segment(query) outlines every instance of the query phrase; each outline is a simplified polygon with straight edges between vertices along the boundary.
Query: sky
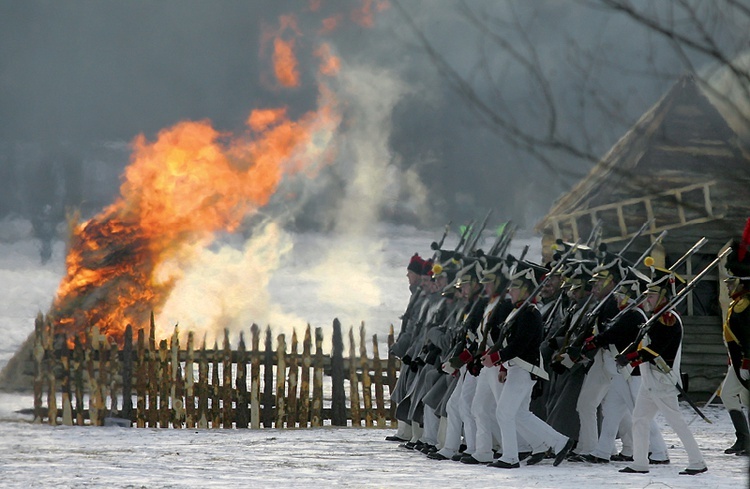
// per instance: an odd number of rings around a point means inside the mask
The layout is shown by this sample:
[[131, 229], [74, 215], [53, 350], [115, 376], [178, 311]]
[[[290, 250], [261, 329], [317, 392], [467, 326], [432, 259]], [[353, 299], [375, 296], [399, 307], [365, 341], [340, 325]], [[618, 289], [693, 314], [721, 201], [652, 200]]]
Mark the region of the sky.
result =
[[[291, 207], [298, 229], [334, 229], [337, 209], [348, 195], [339, 189], [352, 181], [364, 156], [360, 150], [367, 135], [376, 134], [378, 146], [367, 175], [382, 198], [373, 204], [378, 219], [434, 227], [451, 220], [464, 222], [494, 208], [499, 220], [513, 219], [528, 228], [590, 168], [590, 164], [559, 151], [539, 149], [554, 165], [546, 168], [468, 105], [465, 98], [437, 67], [417, 37], [418, 31], [452, 69], [470, 84], [485, 104], [506, 114], [517, 127], [543, 135], [554, 117], [557, 135], [600, 156], [683, 74], [689, 61], [699, 69], [709, 62], [687, 51], [683, 60], [664, 40], [636, 26], [625, 17], [586, 1], [500, 2], [485, 0], [473, 2], [429, 1], [405, 2], [318, 0], [308, 2], [265, 0], [251, 2], [182, 0], [117, 2], [29, 0], [3, 2], [0, 6], [0, 130], [0, 215], [15, 213], [30, 219], [48, 203], [61, 221], [68, 206], [80, 207], [87, 218], [116, 198], [121, 176], [130, 159], [130, 144], [140, 133], [152, 141], [161, 130], [185, 120], [209, 120], [219, 131], [238, 131], [252, 109], [284, 106], [292, 119], [317, 106], [319, 73], [314, 48], [325, 41], [342, 62], [334, 89], [345, 105], [338, 159], [304, 187], [305, 200], [277, 202], [276, 216]], [[299, 78], [295, 86], [280, 86], [273, 73], [269, 35], [293, 39]], [[728, 53], [736, 53], [741, 36], [726, 17], [709, 24]], [[556, 103], [554, 113], [544, 103], [547, 90]], [[501, 50], [491, 34], [498, 34], [508, 46]], [[379, 114], [376, 121], [363, 120], [371, 113]], [[538, 73], [521, 60], [533, 60]], [[335, 19], [335, 28], [323, 23]]]

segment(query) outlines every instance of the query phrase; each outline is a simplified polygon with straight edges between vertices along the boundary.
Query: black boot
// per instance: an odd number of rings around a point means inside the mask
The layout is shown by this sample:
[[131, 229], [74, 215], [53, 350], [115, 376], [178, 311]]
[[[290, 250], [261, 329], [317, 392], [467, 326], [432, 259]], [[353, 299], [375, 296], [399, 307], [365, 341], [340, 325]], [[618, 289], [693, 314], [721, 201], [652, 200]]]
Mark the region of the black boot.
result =
[[747, 445], [750, 440], [750, 432], [748, 428], [747, 420], [742, 412], [738, 410], [730, 410], [729, 413], [730, 417], [735, 429], [737, 439], [733, 445], [725, 450], [725, 453], [730, 454], [740, 454], [747, 453]]

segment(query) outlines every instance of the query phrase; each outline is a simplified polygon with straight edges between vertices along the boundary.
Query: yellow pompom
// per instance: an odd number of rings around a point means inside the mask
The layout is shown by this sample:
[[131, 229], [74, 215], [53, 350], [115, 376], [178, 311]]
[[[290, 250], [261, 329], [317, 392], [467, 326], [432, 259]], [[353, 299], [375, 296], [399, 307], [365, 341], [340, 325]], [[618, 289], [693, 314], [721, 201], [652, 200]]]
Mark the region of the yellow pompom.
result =
[[434, 264], [432, 269], [433, 275], [438, 275], [443, 272], [443, 267], [439, 264]]
[[643, 262], [645, 266], [650, 267], [654, 266], [655, 261], [653, 257], [649, 256], [647, 256], [644, 260]]

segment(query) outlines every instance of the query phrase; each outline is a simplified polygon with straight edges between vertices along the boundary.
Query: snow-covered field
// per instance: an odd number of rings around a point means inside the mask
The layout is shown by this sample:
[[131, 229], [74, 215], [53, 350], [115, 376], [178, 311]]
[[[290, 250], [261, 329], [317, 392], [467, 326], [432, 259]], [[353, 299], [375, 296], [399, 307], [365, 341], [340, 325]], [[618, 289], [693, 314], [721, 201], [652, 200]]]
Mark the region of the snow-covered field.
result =
[[[432, 487], [572, 488], [747, 488], [748, 459], [722, 453], [735, 439], [728, 416], [720, 405], [705, 408], [712, 425], [698, 419], [691, 425], [708, 464], [709, 472], [695, 477], [676, 475], [687, 463], [678, 439], [666, 426], [663, 433], [670, 448], [671, 465], [654, 467], [648, 475], [627, 475], [617, 473], [623, 462], [600, 466], [566, 463], [554, 468], [549, 461], [512, 471], [428, 460], [424, 455], [403, 449], [383, 438], [393, 430], [338, 428], [298, 430], [199, 430], [56, 427], [30, 424], [30, 417], [17, 412], [33, 406], [30, 395], [0, 394], [0, 487], [177, 487], [307, 487], [312, 483], [324, 487]], [[22, 229], [16, 236], [0, 235], [0, 279], [4, 288], [0, 300], [0, 369], [32, 331], [35, 314], [47, 310], [62, 273], [64, 246], [57, 242], [52, 261], [42, 267], [38, 260], [38, 243], [24, 236]], [[429, 254], [429, 242], [437, 237], [405, 228], [392, 228], [385, 231], [377, 256], [362, 257], [379, 264], [377, 272], [369, 272], [379, 298], [367, 309], [368, 317], [343, 317], [344, 325], [367, 321], [369, 333], [386, 334], [390, 322], [395, 322], [406, 302], [405, 266], [411, 253]], [[312, 280], [300, 280], [296, 273], [321, 249], [335, 245], [319, 235], [293, 236], [294, 246], [275, 272], [268, 286], [271, 299], [285, 313], [324, 327], [340, 313], [327, 302], [319, 299]], [[528, 258], [537, 259], [539, 246], [532, 239]], [[694, 417], [687, 404], [682, 406], [686, 420]]]

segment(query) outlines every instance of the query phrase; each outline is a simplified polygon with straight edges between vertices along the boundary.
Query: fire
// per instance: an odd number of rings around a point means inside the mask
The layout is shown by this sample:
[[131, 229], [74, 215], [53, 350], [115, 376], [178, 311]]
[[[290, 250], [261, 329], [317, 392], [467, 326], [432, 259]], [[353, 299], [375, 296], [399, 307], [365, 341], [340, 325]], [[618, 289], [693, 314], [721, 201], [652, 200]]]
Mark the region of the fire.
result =
[[296, 120], [289, 120], [284, 109], [256, 110], [247, 118], [248, 132], [238, 136], [218, 132], [207, 122], [182, 122], [159, 133], [155, 141], [150, 142], [140, 135], [133, 143], [133, 155], [124, 176], [120, 198], [94, 218], [73, 228], [66, 264], [67, 272], [58, 289], [51, 314], [58, 331], [70, 336], [82, 334], [89, 325], [95, 325], [109, 337], [121, 342], [126, 325], [144, 326], [152, 311], [158, 311], [164, 304], [174, 286], [176, 277], [160, 277], [159, 266], [169, 260], [181, 259], [196, 242], [210, 242], [216, 231], [234, 231], [244, 218], [266, 204], [278, 187], [283, 177], [309, 168], [325, 158], [305, 158], [313, 141], [334, 131], [340, 120], [331, 92], [325, 90], [322, 107]]
[[[127, 324], [138, 328], [146, 325], [151, 314], [159, 314], [180, 277], [178, 265], [189, 263], [199, 247], [209, 245], [217, 232], [236, 230], [246, 218], [268, 203], [285, 176], [301, 172], [313, 178], [319, 168], [331, 162], [335, 153], [335, 132], [341, 121], [334, 91], [320, 82], [318, 109], [295, 119], [290, 118], [285, 107], [254, 109], [246, 119], [247, 130], [239, 134], [220, 132], [207, 121], [184, 121], [161, 131], [153, 142], [142, 135], [135, 138], [130, 163], [124, 174], [119, 198], [95, 217], [83, 223], [72, 222], [65, 276], [59, 286], [49, 314], [58, 332], [67, 335], [69, 342], [92, 326], [121, 344]], [[294, 14], [280, 17], [277, 29], [262, 28], [261, 55], [270, 48], [276, 82], [285, 88], [296, 88], [300, 82], [299, 64], [295, 50], [302, 31]], [[299, 42], [300, 46], [317, 46], [312, 54], [319, 59], [319, 75], [335, 76], [341, 68], [341, 62], [327, 43]], [[371, 26], [373, 12], [387, 8], [387, 2], [366, 0], [350, 17], [361, 26]], [[325, 31], [335, 28], [342, 16], [329, 16], [322, 20]], [[310, 12], [318, 12], [322, 7], [320, 0], [309, 2]]]

